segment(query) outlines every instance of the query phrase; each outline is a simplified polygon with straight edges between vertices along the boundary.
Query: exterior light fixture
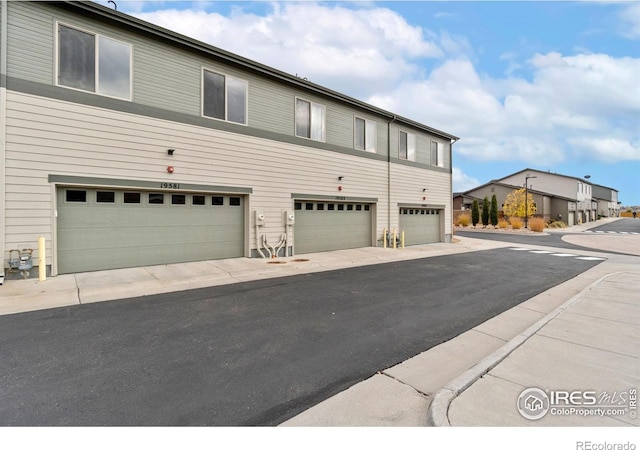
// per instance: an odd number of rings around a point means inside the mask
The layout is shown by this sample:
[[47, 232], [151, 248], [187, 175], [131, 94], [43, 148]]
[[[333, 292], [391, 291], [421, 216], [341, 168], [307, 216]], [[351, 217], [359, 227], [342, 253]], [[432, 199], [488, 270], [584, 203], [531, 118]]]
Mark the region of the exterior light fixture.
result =
[[173, 156], [175, 151], [174, 149], [168, 149], [167, 151], [167, 155], [169, 156]]

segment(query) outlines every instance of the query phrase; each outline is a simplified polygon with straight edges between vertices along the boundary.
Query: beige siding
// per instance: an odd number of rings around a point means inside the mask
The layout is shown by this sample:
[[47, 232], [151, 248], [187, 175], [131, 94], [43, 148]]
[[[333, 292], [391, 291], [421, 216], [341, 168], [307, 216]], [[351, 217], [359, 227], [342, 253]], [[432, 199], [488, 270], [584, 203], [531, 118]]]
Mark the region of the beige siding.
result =
[[391, 194], [392, 202], [391, 227], [399, 227], [397, 211], [400, 203], [419, 205], [423, 204], [430, 205], [445, 205], [444, 230], [445, 235], [451, 235], [452, 220], [451, 213], [452, 206], [451, 187], [451, 174], [447, 173], [427, 171], [417, 168], [398, 165], [391, 165]]
[[[121, 179], [146, 180], [252, 188], [251, 209], [261, 209], [267, 216], [266, 232], [274, 237], [283, 232], [282, 213], [293, 208], [291, 193], [304, 193], [379, 198], [379, 211], [386, 211], [386, 163], [347, 155], [153, 119], [10, 92], [7, 116], [7, 216], [11, 219], [7, 226], [7, 247], [32, 246], [40, 235], [46, 236], [49, 248], [51, 244], [52, 193], [47, 177], [52, 174]], [[177, 149], [173, 158], [166, 155], [166, 148]], [[166, 173], [167, 164], [175, 166], [175, 174]], [[346, 177], [342, 180], [343, 191], [338, 191], [338, 176]], [[379, 219], [381, 229], [385, 221]]]
[[[9, 76], [47, 85], [55, 85], [55, 42], [56, 26], [58, 22], [103, 35], [131, 44], [133, 49], [133, 103], [195, 116], [201, 116], [201, 71], [202, 67], [245, 80], [248, 84], [248, 127], [294, 136], [295, 96], [326, 105], [326, 143], [353, 150], [354, 115], [376, 121], [378, 136], [376, 153], [386, 155], [389, 147], [387, 125], [388, 119], [275, 80], [262, 77], [257, 74], [239, 69], [214, 59], [183, 51], [173, 46], [81, 17], [41, 3], [10, 2]], [[418, 137], [417, 162], [430, 164], [430, 140], [434, 138], [426, 133], [404, 127], [407, 131], [414, 132]], [[391, 136], [391, 152], [393, 158], [398, 156], [397, 140], [398, 125], [393, 124]], [[445, 146], [449, 146], [448, 141], [439, 139]], [[449, 159], [444, 167], [451, 167]], [[446, 160], [450, 151], [445, 150]]]
[[[353, 156], [196, 127], [10, 92], [7, 116], [7, 248], [34, 246], [38, 236], [44, 236], [51, 251], [53, 194], [48, 181], [48, 174], [69, 175], [115, 179], [147, 180], [235, 187], [252, 187], [253, 193], [249, 199], [251, 210], [262, 210], [268, 220], [263, 230], [273, 241], [284, 231], [283, 212], [293, 209], [291, 193], [305, 193], [319, 195], [378, 198], [376, 236], [380, 237], [387, 224], [387, 163]], [[392, 164], [392, 226], [398, 226], [397, 203], [422, 203], [422, 188], [427, 187], [427, 204], [448, 204], [445, 219], [445, 230], [450, 230], [450, 174]], [[254, 227], [251, 226], [250, 244], [255, 247]], [[172, 158], [165, 153], [168, 147], [177, 150]], [[175, 173], [167, 174], [167, 165], [175, 166]], [[345, 177], [339, 183], [338, 176]]]

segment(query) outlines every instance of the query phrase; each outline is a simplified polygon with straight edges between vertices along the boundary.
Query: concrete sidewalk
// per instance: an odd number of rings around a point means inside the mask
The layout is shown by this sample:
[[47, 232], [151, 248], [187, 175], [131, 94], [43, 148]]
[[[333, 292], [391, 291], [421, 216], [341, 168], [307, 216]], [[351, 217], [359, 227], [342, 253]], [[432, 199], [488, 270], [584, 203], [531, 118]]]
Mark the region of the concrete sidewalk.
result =
[[[282, 426], [410, 426], [439, 425], [555, 425], [550, 415], [536, 422], [522, 418], [516, 407], [517, 397], [525, 387], [574, 390], [621, 391], [640, 386], [638, 331], [640, 327], [640, 257], [608, 254], [585, 250], [570, 251], [579, 255], [608, 258], [595, 267], [487, 321], [455, 338], [391, 368], [385, 370], [285, 422]], [[34, 279], [9, 281], [0, 287], [0, 315], [232, 283], [404, 260], [515, 246], [511, 243], [469, 238], [457, 238], [454, 244], [435, 244], [399, 249], [370, 248], [313, 254], [270, 261], [246, 258], [106, 271], [53, 277], [43, 282]], [[628, 415], [614, 418], [573, 417], [572, 425], [638, 425]], [[638, 236], [623, 236], [625, 248], [640, 248]], [[580, 245], [588, 246], [593, 236], [581, 236]], [[536, 244], [532, 249], [555, 251]], [[564, 415], [562, 424], [569, 423]]]

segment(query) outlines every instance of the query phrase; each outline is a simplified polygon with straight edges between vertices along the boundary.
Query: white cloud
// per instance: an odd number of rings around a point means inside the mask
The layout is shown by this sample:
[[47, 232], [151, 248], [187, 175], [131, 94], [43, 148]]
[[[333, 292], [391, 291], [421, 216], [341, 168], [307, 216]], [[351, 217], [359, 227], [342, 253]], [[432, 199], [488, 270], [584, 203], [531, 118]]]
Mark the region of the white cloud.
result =
[[638, 159], [638, 145], [629, 144], [640, 139], [636, 118], [640, 116], [640, 59], [620, 58], [597, 54], [566, 56], [556, 53], [544, 55], [536, 55], [528, 62], [533, 70], [533, 79], [529, 81], [521, 78], [492, 79], [478, 74], [471, 62], [462, 60], [446, 61], [423, 80], [403, 83], [394, 91], [369, 97], [372, 103], [452, 133], [463, 138], [456, 145], [457, 153], [476, 160], [520, 161], [531, 164], [556, 164], [580, 153], [608, 161]]
[[640, 142], [630, 142], [622, 139], [602, 137], [597, 139], [575, 138], [570, 140], [574, 146], [582, 148], [596, 159], [605, 162], [624, 160], [635, 161], [640, 161]]
[[[571, 56], [555, 52], [532, 55], [525, 65], [514, 53], [504, 52], [499, 59], [509, 62], [505, 78], [496, 78], [479, 73], [473, 63], [474, 49], [466, 38], [442, 30], [438, 33], [409, 24], [399, 13], [371, 4], [350, 8], [340, 5], [306, 3], [273, 3], [266, 15], [257, 15], [238, 9], [227, 16], [198, 9], [168, 10], [135, 14], [141, 18], [287, 72], [308, 78], [312, 81], [461, 137], [455, 147], [458, 154], [468, 159], [487, 161], [515, 161], [531, 165], [552, 165], [579, 156], [599, 159], [637, 160], [639, 135], [637, 119], [640, 115], [640, 58], [618, 58], [607, 55], [576, 51]], [[627, 35], [640, 37], [640, 5], [635, 4], [626, 8]], [[425, 62], [438, 65], [427, 69]]]
[[464, 192], [473, 188], [474, 188], [481, 184], [478, 180], [465, 174], [458, 167], [454, 167], [452, 172], [453, 184], [453, 192]]
[[627, 38], [635, 40], [640, 38], [640, 3], [635, 2], [625, 7], [621, 12], [619, 16], [623, 24], [622, 27], [621, 34]]
[[366, 95], [372, 90], [385, 90], [418, 73], [419, 67], [416, 62], [424, 58], [441, 58], [444, 54], [439, 45], [426, 37], [422, 29], [411, 25], [399, 14], [388, 9], [376, 7], [355, 10], [340, 6], [325, 6], [312, 3], [272, 4], [272, 9], [266, 16], [259, 16], [239, 10], [227, 17], [217, 13], [189, 10], [165, 10], [147, 13], [136, 13], [137, 17], [290, 73], [305, 77], [312, 81], [342, 92], [350, 92], [353, 96]]

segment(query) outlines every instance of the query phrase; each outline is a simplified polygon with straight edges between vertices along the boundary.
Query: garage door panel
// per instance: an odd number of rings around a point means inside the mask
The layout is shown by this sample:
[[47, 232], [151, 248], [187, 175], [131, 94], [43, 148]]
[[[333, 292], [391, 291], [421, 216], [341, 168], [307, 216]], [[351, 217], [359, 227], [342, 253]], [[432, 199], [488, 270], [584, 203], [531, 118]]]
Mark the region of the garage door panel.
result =
[[[301, 202], [301, 207], [295, 211], [296, 215], [294, 230], [294, 238], [296, 253], [309, 253], [371, 246], [372, 217], [369, 205], [365, 205], [313, 202]], [[307, 209], [307, 205], [313, 205], [313, 209]]]
[[415, 245], [440, 242], [441, 238], [441, 210], [426, 209], [420, 208], [400, 208], [400, 230], [405, 232], [405, 245]]
[[[62, 187], [58, 194], [57, 249], [59, 273], [69, 273], [86, 271], [237, 257], [244, 255], [244, 207], [229, 205], [229, 198], [225, 198], [224, 205], [212, 205], [210, 196], [206, 205], [177, 205], [123, 204], [117, 201], [107, 205], [92, 203], [92, 190], [88, 190], [87, 201], [83, 203], [66, 202], [65, 191]], [[122, 192], [117, 192], [117, 199], [122, 199]]]

